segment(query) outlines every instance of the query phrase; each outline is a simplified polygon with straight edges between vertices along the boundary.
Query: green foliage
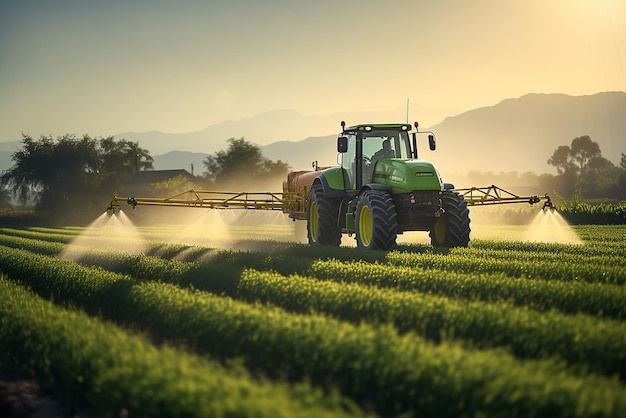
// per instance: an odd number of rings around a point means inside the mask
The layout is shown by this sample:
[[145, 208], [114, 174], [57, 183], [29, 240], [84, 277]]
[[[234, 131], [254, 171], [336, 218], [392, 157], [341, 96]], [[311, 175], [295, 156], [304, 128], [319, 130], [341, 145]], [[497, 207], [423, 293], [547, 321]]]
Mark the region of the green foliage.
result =
[[0, 324], [0, 364], [6, 367], [16, 364], [26, 373], [32, 373], [53, 386], [56, 393], [72, 404], [97, 411], [99, 416], [166, 417], [185, 416], [315, 417], [348, 416], [337, 402], [333, 404], [306, 387], [294, 390], [285, 386], [260, 383], [238, 372], [225, 369], [193, 355], [166, 347], [156, 348], [146, 339], [126, 332], [115, 326], [78, 312], [57, 307], [37, 297], [23, 288], [0, 277]]
[[583, 224], [626, 225], [626, 200], [615, 204], [604, 203], [596, 204], [590, 204], [585, 202], [578, 190], [570, 199], [563, 199], [562, 204], [558, 206], [558, 210], [569, 223], [578, 225]]
[[95, 139], [88, 135], [78, 138], [72, 135], [66, 135], [56, 138], [43, 136], [36, 140], [27, 135], [23, 135], [22, 148], [14, 153], [12, 157], [14, 164], [2, 177], [2, 184], [11, 187], [23, 202], [36, 196], [37, 209], [57, 215], [64, 215], [66, 219], [75, 219], [78, 214], [89, 212], [89, 208], [98, 208], [99, 213], [106, 198], [115, 192], [115, 188], [127, 180], [139, 168], [152, 168], [152, 157], [136, 143], [123, 140], [115, 141], [112, 137]]
[[[78, 228], [0, 229], [0, 272], [58, 303], [148, 334], [155, 345], [164, 342], [184, 348], [174, 358], [193, 352], [223, 360], [238, 359], [247, 369], [273, 380], [306, 381], [323, 388], [335, 387], [358, 404], [384, 416], [541, 416], [620, 416], [625, 407], [626, 355], [626, 271], [622, 261], [626, 245], [626, 226], [585, 226], [575, 227], [585, 245], [490, 241], [474, 240], [469, 248], [440, 251], [424, 245], [401, 245], [393, 252], [361, 251], [357, 248], [328, 248], [267, 241], [258, 246], [262, 252], [237, 252], [148, 241], [145, 254], [134, 255], [101, 249], [95, 245], [108, 236], [93, 236], [93, 247], [81, 249], [71, 242], [84, 231]], [[67, 350], [54, 357], [42, 356], [50, 367], [74, 367]], [[75, 247], [81, 264], [36, 254], [59, 254]], [[26, 359], [19, 364], [36, 364], [39, 354], [10, 351], [10, 358]], [[126, 349], [104, 339], [108, 352], [122, 352]], [[210, 260], [205, 263], [176, 260], [182, 255]], [[113, 378], [125, 378], [130, 386], [136, 375], [112, 373]], [[158, 228], [142, 229], [147, 236], [160, 236]], [[195, 381], [182, 372], [178, 374], [193, 387]], [[37, 336], [29, 326], [22, 332]]]
[[204, 162], [205, 170], [205, 177], [211, 181], [219, 187], [225, 188], [232, 187], [243, 184], [253, 184], [259, 182], [268, 182], [286, 178], [287, 173], [289, 170], [289, 165], [281, 160], [273, 161], [263, 157], [261, 149], [257, 146], [247, 141], [243, 137], [238, 139], [232, 138], [227, 140], [228, 146], [228, 150], [220, 150], [213, 155], [206, 158]]
[[38, 225], [45, 224], [48, 220], [40, 213], [38, 213], [33, 210], [3, 208], [5, 209], [0, 209], [0, 224], [9, 227], [25, 227], [31, 225]]
[[[20, 257], [26, 257], [32, 271], [38, 271], [39, 279], [27, 282], [44, 295], [52, 291], [56, 299], [123, 321], [129, 321], [151, 330], [153, 336], [171, 341], [181, 339], [188, 346], [221, 358], [241, 357], [247, 366], [275, 377], [284, 376], [294, 380], [308, 379], [315, 385], [332, 383], [354, 399], [368, 399], [379, 413], [385, 415], [403, 413], [449, 416], [474, 416], [479, 413], [494, 416], [572, 416], [592, 414], [599, 416], [616, 416], [623, 406], [625, 392], [622, 386], [613, 380], [591, 375], [579, 376], [553, 361], [522, 361], [504, 352], [465, 349], [453, 343], [432, 344], [412, 334], [401, 336], [391, 327], [364, 324], [356, 326], [315, 315], [293, 315], [276, 308], [252, 305], [213, 295], [188, 291], [166, 284], [151, 282], [134, 284], [123, 276], [112, 275], [97, 269], [85, 269], [74, 264], [13, 250], [1, 252], [4, 260], [15, 257], [11, 262], [3, 261], [1, 266], [15, 266]], [[125, 378], [130, 379], [145, 372], [142, 367], [132, 366]], [[113, 341], [105, 347], [116, 353], [126, 351]], [[51, 345], [49, 350], [67, 352], [67, 347]], [[506, 370], [506, 379], [502, 379], [502, 370]], [[100, 299], [99, 307], [92, 305]], [[10, 276], [19, 277], [15, 271]], [[56, 360], [51, 366], [58, 367]]]
[[602, 156], [599, 144], [586, 135], [572, 139], [571, 146], [559, 146], [548, 160], [548, 164], [555, 166], [557, 170], [558, 176], [544, 175], [541, 179], [542, 185], [550, 190], [555, 190], [562, 195], [569, 196], [577, 190], [586, 198], [626, 199], [626, 174], [623, 167], [616, 167], [613, 163]]
[[194, 182], [190, 180], [190, 179], [183, 175], [179, 175], [175, 177], [153, 184], [153, 192], [155, 196], [171, 196], [180, 193], [184, 192], [195, 187]]

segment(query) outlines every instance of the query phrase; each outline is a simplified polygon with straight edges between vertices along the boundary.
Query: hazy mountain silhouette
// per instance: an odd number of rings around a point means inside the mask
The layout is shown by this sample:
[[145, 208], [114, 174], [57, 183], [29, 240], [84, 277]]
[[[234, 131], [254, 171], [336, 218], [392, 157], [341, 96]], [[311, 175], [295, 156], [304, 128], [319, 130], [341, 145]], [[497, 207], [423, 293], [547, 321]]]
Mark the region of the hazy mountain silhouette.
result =
[[[626, 151], [626, 92], [606, 92], [588, 96], [570, 96], [562, 94], [529, 94], [516, 99], [507, 99], [493, 106], [480, 108], [447, 118], [440, 123], [428, 128], [437, 135], [437, 151], [431, 152], [425, 143], [425, 136], [418, 145], [420, 157], [434, 162], [443, 175], [463, 174], [469, 171], [518, 172], [554, 173], [555, 169], [546, 162], [559, 145], [569, 145], [576, 136], [588, 135], [599, 144], [604, 157], [618, 165], [622, 153]], [[312, 138], [297, 142], [278, 142], [262, 148], [266, 157], [289, 162], [295, 169], [309, 169], [311, 160], [319, 160], [320, 165], [334, 165], [336, 160], [336, 134], [328, 136]], [[358, 122], [383, 122], [380, 120], [364, 120]]]
[[558, 146], [571, 144], [572, 139], [586, 134], [599, 144], [604, 157], [618, 165], [622, 151], [626, 153], [626, 92], [606, 92], [587, 96], [570, 96], [562, 94], [529, 94], [517, 99], [507, 99], [493, 106], [480, 108], [451, 117], [432, 127], [437, 136], [438, 148], [436, 152], [423, 155], [437, 164], [442, 172], [464, 172], [471, 170], [499, 172], [506, 171], [554, 173], [555, 169], [546, 162]]
[[[546, 162], [559, 145], [569, 145], [576, 136], [588, 135], [601, 146], [602, 155], [618, 165], [622, 153], [626, 151], [626, 92], [605, 92], [586, 96], [570, 96], [562, 94], [530, 94], [514, 99], [507, 99], [495, 105], [476, 109], [442, 119], [449, 110], [414, 106], [409, 115], [420, 114], [420, 125], [436, 132], [438, 149], [431, 153], [423, 140], [419, 142], [420, 157], [434, 162], [445, 178], [470, 171], [555, 173], [555, 169]], [[260, 146], [266, 158], [288, 162], [294, 170], [310, 169], [312, 161], [317, 160], [321, 166], [335, 165], [337, 160], [336, 139], [342, 118], [350, 125], [371, 122], [406, 122], [406, 108], [387, 112], [351, 112], [343, 115], [317, 116], [303, 115], [293, 110], [278, 110], [263, 113], [251, 118], [212, 125], [200, 131], [178, 134], [156, 132], [124, 133], [114, 136], [137, 142], [155, 157], [155, 169], [185, 169], [191, 172], [191, 163], [197, 176], [204, 171], [203, 161], [206, 156], [227, 148], [227, 138], [243, 138]], [[20, 146], [20, 142], [0, 143], [0, 169], [10, 168], [10, 154]]]
[[[233, 121], [228, 121], [208, 126], [203, 130], [186, 133], [165, 133], [154, 131], [140, 133], [134, 132], [119, 133], [116, 137], [132, 141], [138, 141], [141, 147], [150, 150], [152, 155], [159, 155], [175, 150], [206, 153], [211, 154], [227, 147], [226, 139], [243, 137], [248, 141], [262, 146], [281, 141], [299, 141], [305, 138], [334, 134], [340, 130], [340, 123], [342, 119], [349, 123], [365, 120], [369, 121], [380, 120], [386, 120], [401, 121], [406, 119], [406, 107], [384, 112], [352, 112], [325, 116], [313, 115], [304, 115], [294, 110], [275, 110], [262, 113], [250, 118]], [[411, 109], [412, 114], [420, 114], [421, 120], [436, 123], [453, 114], [454, 110], [450, 109], [436, 108], [414, 105]]]

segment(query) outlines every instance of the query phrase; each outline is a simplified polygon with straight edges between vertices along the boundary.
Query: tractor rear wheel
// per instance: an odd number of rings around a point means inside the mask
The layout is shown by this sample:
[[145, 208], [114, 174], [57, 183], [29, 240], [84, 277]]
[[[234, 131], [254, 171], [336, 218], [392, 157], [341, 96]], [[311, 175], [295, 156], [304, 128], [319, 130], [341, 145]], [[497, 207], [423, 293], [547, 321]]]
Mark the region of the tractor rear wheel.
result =
[[470, 225], [469, 210], [466, 202], [463, 196], [455, 192], [446, 191], [442, 193], [442, 205], [445, 212], [440, 216], [435, 224], [430, 231], [431, 244], [436, 247], [467, 247], [470, 240]]
[[375, 190], [367, 190], [359, 198], [356, 211], [356, 233], [357, 245], [362, 248], [384, 250], [388, 250], [396, 246], [397, 228], [398, 226], [396, 209], [393, 199], [389, 193]]
[[314, 245], [320, 245], [339, 246], [341, 242], [341, 229], [338, 224], [340, 203], [338, 199], [328, 198], [324, 193], [322, 185], [318, 184], [314, 184], [311, 188], [308, 199], [307, 218], [307, 232], [309, 244]]

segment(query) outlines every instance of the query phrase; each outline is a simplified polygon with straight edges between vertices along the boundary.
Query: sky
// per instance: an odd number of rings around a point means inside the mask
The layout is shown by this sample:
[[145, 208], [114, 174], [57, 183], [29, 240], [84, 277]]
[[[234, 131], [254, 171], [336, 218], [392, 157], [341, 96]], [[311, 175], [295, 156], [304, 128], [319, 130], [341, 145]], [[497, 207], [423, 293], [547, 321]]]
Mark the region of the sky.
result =
[[33, 136], [69, 134], [107, 136], [125, 132], [160, 131], [174, 133], [194, 132], [219, 122], [242, 119], [275, 109], [294, 109], [306, 115], [327, 115], [350, 111], [384, 111], [405, 107], [407, 100], [425, 106], [449, 108], [459, 113], [530, 93], [559, 93], [581, 95], [626, 89], [626, 0], [313, 0], [183, 0], [175, 1], [153, 0], [0, 0], [0, 141], [17, 141], [23, 133]]

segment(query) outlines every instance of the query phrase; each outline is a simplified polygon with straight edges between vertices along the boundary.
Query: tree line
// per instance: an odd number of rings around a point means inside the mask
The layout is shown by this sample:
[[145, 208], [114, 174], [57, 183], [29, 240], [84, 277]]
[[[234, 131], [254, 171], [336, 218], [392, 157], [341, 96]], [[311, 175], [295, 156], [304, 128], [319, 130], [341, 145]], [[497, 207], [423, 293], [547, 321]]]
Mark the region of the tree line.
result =
[[[23, 206], [32, 206], [39, 212], [49, 214], [59, 219], [92, 219], [96, 213], [102, 212], [113, 194], [133, 180], [137, 172], [153, 169], [154, 160], [149, 151], [140, 147], [138, 143], [112, 137], [96, 138], [86, 135], [79, 137], [67, 134], [56, 138], [45, 136], [35, 139], [27, 135], [22, 135], [22, 147], [12, 155], [13, 166], [6, 171], [0, 179], [2, 190], [0, 197], [0, 207], [7, 207], [14, 198]], [[263, 156], [260, 148], [244, 139], [229, 138], [227, 149], [205, 158], [205, 171], [191, 182], [181, 179], [172, 179], [152, 185], [155, 194], [180, 192], [182, 188], [196, 188], [229, 187], [245, 185], [247, 180], [263, 180], [272, 181], [285, 178], [290, 166], [282, 161], [271, 161]]]

